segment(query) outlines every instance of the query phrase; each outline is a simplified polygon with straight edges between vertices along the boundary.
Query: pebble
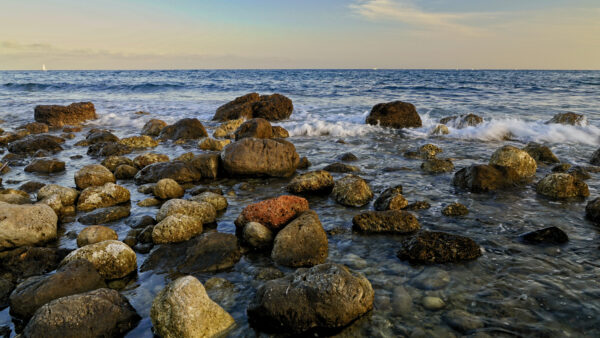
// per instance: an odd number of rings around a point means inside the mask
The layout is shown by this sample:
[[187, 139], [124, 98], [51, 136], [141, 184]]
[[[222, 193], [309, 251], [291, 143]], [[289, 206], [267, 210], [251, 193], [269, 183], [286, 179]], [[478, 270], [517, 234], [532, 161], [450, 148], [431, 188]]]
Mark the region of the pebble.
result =
[[436, 290], [441, 289], [447, 286], [451, 279], [449, 273], [446, 271], [436, 267], [431, 267], [424, 270], [424, 271], [412, 279], [411, 284], [420, 289], [425, 290]]
[[407, 315], [412, 309], [413, 301], [411, 296], [403, 286], [398, 286], [393, 289], [392, 300], [392, 309], [394, 315]]
[[445, 303], [441, 298], [437, 297], [434, 297], [428, 296], [423, 298], [423, 305], [426, 309], [431, 310], [439, 310], [445, 307]]

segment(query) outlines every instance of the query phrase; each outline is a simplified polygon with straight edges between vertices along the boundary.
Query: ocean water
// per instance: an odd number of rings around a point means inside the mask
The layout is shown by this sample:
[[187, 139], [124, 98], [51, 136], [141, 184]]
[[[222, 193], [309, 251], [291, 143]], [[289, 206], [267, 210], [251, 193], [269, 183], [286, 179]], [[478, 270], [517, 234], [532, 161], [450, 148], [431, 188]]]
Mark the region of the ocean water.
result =
[[[600, 71], [342, 70], [183, 70], [179, 71], [0, 71], [0, 127], [9, 130], [33, 120], [33, 108], [39, 104], [66, 104], [79, 101], [93, 101], [100, 117], [86, 126], [111, 129], [120, 137], [138, 134], [146, 121], [156, 117], [171, 123], [188, 116], [200, 119], [211, 132], [217, 123], [210, 121], [217, 107], [247, 92], [280, 93], [292, 98], [295, 110], [290, 119], [276, 124], [287, 128], [300, 155], [309, 157], [315, 170], [335, 162], [341, 153], [352, 152], [360, 159], [356, 163], [376, 195], [387, 187], [402, 184], [408, 201], [427, 200], [433, 207], [415, 213], [424, 229], [444, 231], [472, 237], [484, 250], [483, 256], [470, 263], [433, 266], [414, 266], [396, 259], [402, 236], [365, 236], [351, 232], [351, 219], [355, 214], [373, 207], [345, 208], [329, 198], [309, 198], [310, 205], [318, 214], [329, 235], [329, 261], [343, 263], [366, 275], [376, 292], [374, 311], [339, 334], [343, 336], [401, 336], [424, 330], [427, 335], [457, 334], [444, 319], [444, 313], [459, 308], [480, 317], [486, 326], [479, 331], [499, 336], [600, 336], [600, 227], [584, 219], [585, 200], [551, 201], [537, 195], [533, 184], [551, 171], [551, 166], [539, 166], [535, 181], [526, 187], [489, 194], [473, 194], [455, 189], [451, 183], [453, 173], [429, 176], [420, 171], [421, 160], [403, 158], [402, 153], [430, 142], [445, 150], [440, 156], [452, 158], [456, 170], [475, 163], [487, 163], [494, 150], [506, 144], [522, 147], [531, 141], [547, 144], [562, 162], [588, 167], [591, 155], [600, 145]], [[237, 325], [230, 336], [252, 336], [260, 334], [248, 329], [245, 309], [262, 281], [255, 279], [258, 269], [274, 265], [267, 256], [245, 256], [231, 271], [196, 275], [203, 282], [214, 275], [230, 280], [234, 287], [214, 293], [214, 298], [235, 317]], [[228, 197], [230, 206], [218, 221], [218, 231], [234, 233], [233, 221], [247, 204], [283, 194], [289, 179], [249, 179], [245, 180], [219, 180], [210, 184], [236, 194]], [[365, 118], [375, 103], [398, 100], [414, 103], [423, 120], [423, 128], [399, 131], [364, 124]], [[139, 326], [128, 334], [132, 337], [153, 335], [148, 315], [153, 296], [173, 277], [144, 271], [122, 290], [143, 318]], [[2, 177], [12, 189], [31, 179], [74, 187], [73, 173], [83, 165], [98, 162], [85, 156], [77, 161], [68, 158], [87, 151], [73, 144], [85, 137], [85, 131], [67, 143], [57, 157], [67, 161], [67, 172], [45, 176], [28, 174], [18, 167]], [[562, 246], [527, 246], [518, 239], [521, 234], [548, 226], [558, 226], [570, 236], [570, 242]], [[484, 117], [483, 125], [461, 129], [451, 128], [448, 135], [434, 136], [430, 133], [443, 116], [472, 113]], [[135, 183], [119, 182], [132, 192], [132, 212], [130, 218], [110, 224], [122, 240], [130, 229], [126, 222], [144, 215], [154, 216], [157, 208], [139, 208], [134, 203], [147, 197], [137, 192]], [[555, 114], [569, 111], [584, 114], [588, 120], [578, 127], [544, 123]], [[450, 282], [439, 290], [422, 290], [416, 281], [423, 276], [440, 274], [440, 269], [449, 276]], [[441, 208], [454, 201], [465, 204], [471, 212], [463, 218], [442, 217]], [[173, 158], [187, 151], [202, 152], [193, 146], [165, 143], [154, 149]], [[413, 300], [412, 310], [402, 314], [397, 308], [399, 288], [404, 288]], [[442, 297], [447, 307], [432, 312], [421, 305], [424, 296]], [[593, 173], [588, 183], [592, 199], [598, 195], [600, 174]], [[62, 225], [62, 233], [79, 232], [84, 226], [75, 221]], [[76, 248], [75, 240], [64, 235], [55, 245]], [[0, 325], [13, 326], [7, 308], [0, 313]], [[138, 254], [139, 266], [147, 256]], [[147, 111], [150, 115], [138, 115], [136, 111]]]

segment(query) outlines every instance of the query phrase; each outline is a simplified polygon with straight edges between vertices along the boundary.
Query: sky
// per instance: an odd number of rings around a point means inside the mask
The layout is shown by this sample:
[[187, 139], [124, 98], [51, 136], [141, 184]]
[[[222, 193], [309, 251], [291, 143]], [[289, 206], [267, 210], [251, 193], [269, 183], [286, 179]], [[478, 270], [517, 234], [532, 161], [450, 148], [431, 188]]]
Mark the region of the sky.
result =
[[43, 63], [49, 69], [182, 69], [297, 68], [498, 69], [600, 69], [600, 0], [305, 0], [301, 1], [245, 0], [204, 1], [200, 0], [76, 0], [0, 0], [0, 70], [40, 69]]

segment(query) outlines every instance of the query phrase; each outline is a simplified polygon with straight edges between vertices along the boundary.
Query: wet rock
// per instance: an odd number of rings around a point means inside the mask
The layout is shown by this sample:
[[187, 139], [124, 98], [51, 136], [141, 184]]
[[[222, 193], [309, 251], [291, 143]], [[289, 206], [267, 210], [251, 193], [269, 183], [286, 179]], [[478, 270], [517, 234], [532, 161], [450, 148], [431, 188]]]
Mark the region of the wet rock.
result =
[[468, 208], [462, 204], [458, 203], [453, 203], [446, 206], [442, 209], [442, 214], [445, 216], [464, 216], [468, 214], [469, 212]]
[[587, 180], [591, 178], [591, 176], [588, 171], [584, 168], [580, 166], [574, 166], [567, 171], [567, 173], [571, 175], [577, 179], [582, 181]]
[[583, 126], [587, 124], [587, 119], [584, 115], [571, 112], [565, 113], [559, 113], [553, 116], [553, 118], [547, 121], [546, 124], [551, 124], [551, 123], [568, 125], [579, 126]]
[[11, 313], [18, 317], [26, 319], [30, 318], [35, 312], [39, 308], [52, 300], [105, 287], [104, 281], [91, 263], [85, 260], [75, 260], [58, 269], [57, 272], [51, 275], [32, 277], [19, 284], [10, 297]]
[[147, 198], [143, 200], [138, 202], [137, 205], [140, 207], [149, 207], [156, 206], [161, 204], [161, 201], [155, 198]]
[[443, 124], [437, 124], [431, 132], [432, 135], [446, 135], [450, 133], [450, 132], [447, 126]]
[[256, 93], [250, 93], [235, 99], [219, 107], [214, 115], [213, 120], [223, 121], [242, 118], [246, 119], [257, 118], [263, 118], [269, 120], [280, 120], [289, 118], [293, 110], [292, 100], [280, 94], [264, 95], [260, 95]]
[[328, 254], [328, 243], [327, 236], [322, 226], [318, 216], [314, 211], [308, 210], [301, 214], [277, 233], [275, 237], [271, 254], [272, 258], [277, 264], [290, 267], [303, 267], [317, 265], [325, 262]]
[[235, 222], [236, 227], [241, 228], [248, 222], [257, 222], [273, 230], [277, 230], [281, 228], [292, 220], [298, 215], [309, 209], [308, 201], [301, 197], [285, 195], [266, 200], [246, 206], [238, 217]]
[[486, 165], [473, 165], [462, 169], [455, 173], [453, 180], [453, 185], [470, 191], [476, 193], [480, 193], [508, 188], [514, 186], [519, 182], [520, 178], [514, 169], [509, 167]]
[[152, 270], [156, 273], [169, 272], [190, 273], [215, 272], [228, 269], [234, 266], [241, 258], [241, 254], [237, 239], [234, 235], [215, 232], [208, 232], [184, 242], [171, 244], [163, 244], [154, 250], [142, 265], [141, 271], [147, 271]]
[[523, 150], [527, 152], [532, 158], [538, 162], [549, 164], [558, 163], [560, 162], [556, 155], [552, 152], [548, 146], [542, 145], [534, 142], [530, 142]]
[[154, 191], [153, 192], [156, 197], [163, 200], [182, 197], [185, 193], [185, 190], [173, 179], [166, 178], [158, 181], [154, 187]]
[[28, 164], [27, 155], [21, 155], [9, 153], [5, 155], [2, 159], [0, 174], [5, 174], [11, 171], [11, 168], [8, 166], [24, 166]]
[[110, 207], [122, 203], [130, 201], [130, 191], [123, 187], [112, 183], [106, 183], [105, 185], [96, 187], [89, 187], [82, 191], [77, 202], [77, 209], [81, 211], [89, 211], [100, 208]]
[[118, 236], [116, 232], [112, 229], [104, 226], [95, 225], [93, 226], [89, 226], [85, 228], [78, 234], [77, 239], [77, 243], [78, 247], [82, 247], [87, 245], [92, 244], [98, 243], [107, 240], [117, 240]]
[[536, 191], [541, 195], [555, 199], [560, 199], [578, 197], [585, 197], [589, 196], [589, 190], [587, 184], [569, 174], [563, 173], [554, 173], [548, 175], [538, 182], [536, 186]]
[[303, 157], [299, 159], [301, 160], [300, 161], [298, 166], [297, 169], [308, 169], [312, 164], [308, 159], [307, 157]]
[[293, 144], [284, 140], [276, 139], [266, 139], [244, 138], [226, 146], [221, 155], [225, 171], [232, 176], [257, 176], [288, 177], [294, 174], [299, 163], [299, 157]]
[[596, 166], [600, 166], [600, 149], [597, 149], [592, 155], [592, 159], [591, 157], [590, 163]]
[[39, 189], [37, 193], [37, 199], [43, 203], [48, 205], [54, 210], [57, 215], [63, 214], [65, 209], [71, 206], [74, 206], [77, 199], [79, 195], [78, 191], [72, 188], [64, 187], [54, 184], [48, 184]]
[[249, 222], [245, 224], [242, 233], [242, 237], [245, 243], [255, 249], [260, 250], [266, 249], [271, 247], [273, 243], [274, 238], [274, 234], [270, 229], [263, 225], [257, 222]]
[[64, 142], [64, 140], [58, 137], [44, 134], [38, 135], [31, 135], [19, 140], [12, 142], [8, 145], [8, 149], [11, 153], [20, 154], [32, 154], [39, 150], [43, 150], [47, 151], [51, 153], [55, 153], [63, 150], [62, 146], [59, 144]]
[[404, 209], [408, 205], [408, 201], [404, 198], [402, 194], [402, 190], [403, 190], [401, 185], [397, 185], [397, 186], [389, 188], [383, 191], [379, 197], [375, 200], [374, 205], [374, 209], [379, 211], [390, 210], [397, 210]]
[[347, 162], [358, 161], [358, 157], [355, 155], [351, 153], [345, 153], [340, 156], [340, 160], [343, 161]]
[[276, 331], [297, 334], [304, 333], [308, 331], [329, 330], [343, 328], [373, 308], [374, 292], [368, 280], [362, 275], [352, 272], [342, 265], [334, 264], [322, 264], [308, 269], [299, 269], [289, 276], [265, 282], [257, 291], [255, 298], [247, 310], [249, 322], [253, 326], [269, 332]]
[[106, 240], [97, 243], [86, 245], [73, 251], [62, 260], [61, 266], [78, 259], [85, 259], [92, 263], [102, 277], [106, 279], [115, 279], [125, 277], [137, 269], [137, 261], [135, 252], [128, 246], [122, 242], [115, 240]]
[[214, 222], [216, 217], [216, 211], [212, 204], [204, 202], [197, 202], [179, 199], [171, 199], [164, 203], [159, 210], [156, 216], [156, 221], [159, 222], [171, 215], [184, 215], [196, 218], [203, 224]]
[[453, 116], [442, 118], [440, 121], [441, 124], [446, 125], [453, 127], [457, 129], [462, 129], [471, 126], [476, 126], [483, 123], [483, 118], [477, 115], [473, 114], [462, 114], [464, 115]]
[[240, 119], [231, 120], [223, 122], [223, 123], [216, 128], [213, 134], [213, 137], [217, 138], [221, 138], [226, 137], [234, 138], [233, 134], [245, 120], [244, 118], [240, 118]]
[[216, 112], [212, 120], [223, 121], [238, 119], [248, 119], [253, 117], [253, 106], [260, 98], [259, 94], [255, 93], [250, 93], [239, 97], [217, 108]]
[[420, 224], [414, 215], [408, 212], [400, 210], [388, 210], [386, 211], [368, 211], [354, 216], [352, 221], [354, 230], [357, 231], [367, 233], [393, 233], [402, 234], [414, 232], [420, 229]]
[[167, 162], [169, 161], [169, 157], [167, 155], [156, 153], [145, 153], [135, 157], [133, 161], [134, 165], [139, 169], [142, 169], [154, 163]]
[[218, 172], [218, 157], [208, 158], [200, 159], [197, 161], [176, 161], [155, 163], [145, 167], [138, 172], [135, 177], [135, 182], [138, 184], [157, 182], [162, 179], [168, 178], [172, 179], [181, 184], [191, 182], [198, 181], [203, 178], [215, 178]]
[[454, 165], [450, 159], [437, 159], [429, 159], [421, 164], [421, 169], [425, 172], [431, 174], [436, 174], [450, 172], [454, 171]]
[[133, 149], [125, 145], [115, 142], [102, 142], [104, 143], [99, 143], [91, 145], [88, 149], [87, 154], [91, 156], [102, 157], [123, 155], [131, 153]]
[[57, 223], [58, 219], [54, 211], [48, 206], [44, 204], [30, 205], [16, 205], [0, 202], [0, 250], [5, 250], [21, 246], [41, 244], [56, 238], [57, 234]]
[[423, 298], [422, 303], [424, 307], [428, 310], [439, 310], [445, 307], [445, 303], [442, 299], [438, 297], [427, 296]]
[[165, 287], [156, 297], [152, 304], [150, 315], [155, 332], [160, 336], [165, 338], [208, 337], [223, 336], [235, 323], [234, 318], [209, 298], [203, 285], [193, 275], [179, 278]]
[[391, 102], [378, 104], [373, 107], [366, 120], [366, 123], [372, 125], [380, 125], [384, 127], [390, 127], [398, 129], [401, 128], [417, 128], [422, 126], [422, 122], [420, 117], [416, 110], [414, 105], [400, 101], [395, 101]]
[[417, 201], [415, 202], [410, 204], [403, 209], [409, 211], [414, 211], [428, 209], [431, 207], [430, 203], [429, 203], [426, 201]]
[[31, 204], [30, 195], [23, 191], [12, 189], [0, 189], [0, 201], [3, 202], [13, 204]]
[[572, 166], [571, 164], [567, 163], [561, 163], [556, 165], [552, 168], [552, 172], [560, 173], [564, 173], [568, 171]]
[[40, 182], [32, 181], [28, 181], [20, 186], [19, 189], [28, 193], [37, 193], [40, 189], [46, 185], [46, 184]]
[[490, 160], [489, 164], [513, 168], [519, 177], [531, 177], [536, 175], [537, 165], [535, 160], [525, 151], [509, 145], [507, 145], [500, 148], [494, 152]]
[[587, 218], [595, 222], [599, 222], [600, 224], [600, 198], [595, 198], [595, 199], [587, 203], [585, 211], [586, 213], [586, 218]]
[[163, 128], [167, 126], [167, 123], [161, 120], [157, 119], [152, 119], [147, 122], [143, 126], [141, 134], [155, 137], [159, 135]]
[[522, 237], [524, 241], [529, 243], [536, 244], [561, 244], [566, 243], [569, 239], [566, 233], [559, 228], [554, 226], [549, 227], [524, 234]]
[[439, 268], [435, 267], [431, 267], [426, 269], [418, 275], [411, 280], [411, 284], [418, 288], [422, 290], [438, 290], [446, 287], [450, 282], [451, 278], [448, 272]]
[[46, 337], [50, 338], [79, 337], [110, 337], [123, 336], [137, 325], [140, 318], [126, 298], [114, 290], [103, 288], [100, 289], [56, 299], [44, 305], [36, 311], [34, 315], [25, 328], [23, 334], [27, 337]]
[[404, 153], [404, 156], [408, 158], [419, 159], [434, 159], [438, 154], [444, 152], [441, 148], [433, 144], [425, 144], [418, 148], [417, 151], [409, 151]]
[[97, 118], [94, 105], [90, 102], [81, 102], [77, 103], [73, 103], [67, 106], [53, 105], [39, 105], [34, 108], [34, 118], [36, 122], [44, 123], [52, 127], [62, 127], [66, 125], [77, 125], [88, 120]]
[[198, 142], [198, 147], [203, 150], [214, 151], [222, 151], [225, 146], [231, 143], [232, 142], [228, 139], [222, 140], [218, 140], [208, 137], [207, 137]]
[[97, 224], [104, 224], [116, 221], [123, 218], [130, 216], [130, 207], [128, 204], [123, 206], [117, 206], [99, 209], [97, 209], [79, 218], [78, 221], [79, 222], [86, 225]]
[[287, 138], [290, 136], [288, 131], [284, 128], [280, 126], [272, 126], [272, 130], [273, 138]]
[[322, 169], [328, 172], [341, 173], [345, 173], [358, 172], [361, 170], [356, 166], [354, 166], [342, 163], [337, 162], [327, 166]]
[[62, 131], [66, 133], [75, 133], [80, 132], [82, 131], [82, 127], [78, 126], [66, 126], [64, 127], [63, 127]]
[[76, 185], [79, 189], [84, 189], [90, 187], [97, 186], [101, 186], [108, 182], [112, 183], [117, 182], [113, 174], [110, 170], [103, 166], [98, 164], [93, 164], [91, 165], [87, 165], [82, 168], [75, 173], [74, 177]]
[[396, 286], [392, 291], [392, 311], [394, 315], [399, 316], [404, 316], [410, 314], [413, 306], [413, 301], [411, 296], [406, 289], [402, 286]]
[[456, 309], [448, 312], [443, 315], [443, 319], [449, 326], [458, 331], [462, 333], [466, 333], [484, 327], [484, 323], [480, 318], [473, 315], [463, 310]]
[[52, 173], [61, 172], [65, 170], [65, 162], [60, 161], [55, 159], [45, 158], [36, 158], [24, 169], [26, 172], [30, 172], [45, 173], [47, 174]]
[[[15, 286], [13, 282], [8, 279], [0, 277], [0, 309], [4, 310], [3, 309], [9, 306], [8, 300], [11, 293], [14, 290]], [[0, 335], [2, 335], [2, 331], [0, 329]], [[6, 337], [7, 335], [3, 336]], [[10, 334], [10, 329], [9, 332]]]
[[147, 135], [143, 135], [141, 136], [133, 136], [121, 139], [119, 143], [134, 149], [149, 148], [157, 147], [159, 143], [151, 137]]
[[261, 118], [253, 118], [242, 123], [239, 128], [235, 131], [234, 135], [236, 140], [239, 140], [243, 138], [251, 137], [253, 138], [268, 139], [273, 137], [272, 127], [269, 121]]
[[68, 254], [69, 250], [64, 249], [41, 247], [31, 247], [27, 246], [5, 251], [0, 251], [0, 275], [14, 282], [21, 279], [46, 273], [56, 269], [62, 259]]
[[363, 179], [358, 176], [350, 174], [335, 182], [335, 184], [332, 193], [333, 198], [339, 203], [346, 206], [359, 207], [365, 205], [373, 198], [373, 194], [368, 184]]
[[153, 227], [152, 234], [152, 242], [156, 244], [170, 243], [174, 243], [186, 241], [199, 234], [203, 231], [202, 219], [195, 217], [188, 216], [180, 214], [177, 214], [168, 216], [162, 220], [155, 226]]
[[120, 140], [117, 136], [110, 132], [106, 130], [98, 130], [94, 131], [91, 131], [86, 137], [87, 144], [90, 145], [102, 143], [112, 143], [117, 142]]
[[117, 167], [114, 172], [115, 178], [121, 180], [133, 179], [139, 170], [137, 168], [130, 165], [124, 164], [122, 164]]
[[219, 194], [213, 192], [207, 191], [188, 199], [191, 201], [200, 202], [205, 202], [209, 203], [214, 207], [216, 211], [221, 211], [227, 209], [228, 205], [227, 199], [223, 196]]
[[334, 186], [334, 180], [330, 173], [324, 170], [319, 170], [310, 172], [294, 177], [287, 187], [287, 191], [293, 194], [329, 194], [332, 190]]
[[39, 134], [46, 133], [50, 130], [47, 124], [38, 122], [32, 122], [21, 126], [16, 129], [23, 129], [27, 130], [30, 134]]
[[195, 118], [185, 118], [176, 122], [175, 124], [164, 127], [161, 131], [159, 135], [159, 139], [164, 140], [164, 139], [177, 140], [197, 139], [209, 136], [208, 135], [205, 128], [199, 120]]
[[476, 259], [477, 257], [481, 256], [481, 251], [479, 245], [469, 238], [461, 236], [441, 232], [421, 231], [419, 234], [402, 242], [402, 247], [397, 256], [402, 260], [407, 260], [412, 263], [430, 264], [456, 262]]

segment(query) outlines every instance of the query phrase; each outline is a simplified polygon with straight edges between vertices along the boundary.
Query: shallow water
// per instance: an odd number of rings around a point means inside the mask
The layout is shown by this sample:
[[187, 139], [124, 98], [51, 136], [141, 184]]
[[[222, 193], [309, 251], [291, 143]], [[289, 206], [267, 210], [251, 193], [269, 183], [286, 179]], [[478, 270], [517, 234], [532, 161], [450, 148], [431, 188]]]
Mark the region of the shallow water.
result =
[[[343, 153], [352, 151], [359, 159], [355, 164], [376, 194], [387, 187], [402, 184], [408, 201], [428, 200], [432, 208], [415, 212], [424, 229], [445, 231], [473, 238], [485, 251], [481, 258], [469, 263], [432, 266], [413, 266], [396, 258], [402, 236], [365, 236], [351, 232], [351, 219], [355, 214], [373, 207], [353, 208], [342, 207], [329, 198], [308, 198], [329, 234], [329, 261], [343, 263], [367, 276], [375, 290], [375, 310], [342, 332], [341, 336], [387, 336], [408, 335], [419, 327], [431, 335], [460, 334], [447, 326], [441, 316], [451, 309], [463, 309], [482, 318], [487, 326], [482, 331], [493, 335], [600, 336], [600, 227], [584, 219], [585, 200], [554, 202], [537, 195], [532, 186], [490, 194], [473, 194], [455, 189], [451, 184], [452, 174], [426, 175], [419, 170], [421, 161], [403, 158], [403, 152], [431, 142], [445, 149], [440, 156], [452, 158], [457, 170], [470, 164], [487, 162], [494, 150], [506, 143], [521, 147], [530, 141], [545, 142], [562, 161], [585, 166], [600, 141], [600, 71], [337, 71], [292, 70], [283, 71], [101, 71], [0, 72], [0, 116], [5, 130], [33, 120], [33, 107], [38, 104], [66, 104], [77, 101], [93, 101], [100, 118], [87, 126], [109, 128], [121, 137], [137, 134], [149, 118], [161, 118], [170, 123], [184, 117], [197, 117], [211, 129], [217, 124], [209, 121], [218, 106], [246, 92], [281, 93], [293, 99], [295, 110], [290, 120], [279, 124], [288, 129], [299, 154], [314, 163], [310, 170], [321, 169]], [[203, 282], [212, 276], [224, 277], [235, 285], [233, 291], [212, 295], [235, 318], [237, 325], [230, 336], [253, 336], [258, 334], [248, 327], [245, 310], [261, 281], [255, 278], [260, 268], [274, 266], [268, 257], [248, 254], [229, 272], [196, 275]], [[252, 179], [244, 180], [220, 180], [211, 184], [236, 195], [227, 196], [230, 206], [218, 221], [218, 231], [234, 233], [233, 222], [245, 205], [282, 194], [289, 179]], [[364, 125], [365, 116], [374, 104], [398, 99], [415, 104], [424, 121], [424, 128], [402, 132]], [[75, 154], [85, 155], [86, 149], [72, 145], [85, 136], [85, 130], [69, 141], [57, 157], [67, 162], [67, 172], [48, 176], [24, 173], [19, 166], [1, 177], [11, 189], [29, 180], [74, 186], [73, 173], [84, 165], [98, 162], [85, 156], [79, 160], [68, 159]], [[148, 315], [153, 297], [172, 276], [142, 272], [125, 288], [124, 293], [144, 319], [129, 337], [152, 337]], [[571, 239], [564, 246], [530, 246], [518, 241], [521, 234], [547, 226], [559, 226]], [[451, 128], [449, 136], [428, 136], [440, 117], [472, 112], [485, 118], [485, 124], [460, 130]], [[157, 208], [139, 208], [134, 203], [145, 198], [131, 181], [120, 182], [132, 192], [132, 216], [110, 225], [122, 240], [131, 228], [125, 223], [146, 215], [154, 216]], [[449, 273], [450, 283], [439, 290], [420, 290], [417, 282], [419, 274], [439, 274], [439, 268]], [[586, 114], [589, 124], [584, 126], [544, 125], [555, 113], [567, 111]], [[399, 315], [393, 301], [400, 285], [411, 295], [414, 303], [410, 312]], [[471, 212], [463, 218], [449, 218], [441, 215], [442, 206], [457, 201], [466, 205]], [[202, 152], [194, 147], [163, 144], [152, 151], [168, 154], [172, 158], [189, 151]], [[421, 298], [430, 295], [442, 298], [447, 306], [438, 312], [424, 309]], [[598, 195], [599, 174], [593, 174], [588, 183], [592, 199]], [[63, 225], [64, 233], [80, 231], [84, 226], [76, 222]], [[7, 309], [0, 313], [0, 326], [12, 325]], [[75, 241], [63, 235], [58, 245], [75, 249]], [[539, 166], [535, 182], [550, 172], [550, 166]], [[502, 140], [507, 133], [513, 134], [510, 142]], [[147, 255], [138, 254], [139, 266]], [[140, 109], [152, 115], [136, 115]], [[383, 170], [402, 167], [406, 170]]]

